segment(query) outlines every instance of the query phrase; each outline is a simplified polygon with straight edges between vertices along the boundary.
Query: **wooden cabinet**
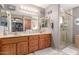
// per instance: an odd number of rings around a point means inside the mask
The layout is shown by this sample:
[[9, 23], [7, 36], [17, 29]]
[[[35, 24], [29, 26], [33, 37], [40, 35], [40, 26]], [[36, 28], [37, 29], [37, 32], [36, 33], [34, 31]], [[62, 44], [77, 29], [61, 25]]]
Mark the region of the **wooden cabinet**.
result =
[[42, 34], [44, 35], [40, 35], [39, 44], [39, 49], [42, 49], [47, 48], [51, 46], [51, 35], [49, 34]]
[[[4, 38], [0, 38], [0, 54], [3, 55], [22, 55], [30, 53], [35, 51], [41, 49], [47, 48], [51, 46], [51, 34], [38, 34], [40, 35], [36, 35], [24, 36], [14, 37]], [[77, 44], [79, 44], [78, 41], [77, 42], [76, 40]]]
[[27, 54], [28, 52], [28, 37], [26, 36], [22, 36], [18, 37], [4, 38], [0, 39], [0, 54], [6, 55], [4, 54], [10, 55], [14, 55], [19, 54], [17, 55]]
[[51, 38], [47, 38], [45, 41], [45, 45], [47, 45], [45, 47], [47, 48], [51, 46]]
[[45, 47], [45, 39], [40, 39], [39, 42], [39, 49], [44, 49]]
[[3, 55], [16, 55], [16, 44], [4, 44], [6, 45], [2, 45], [0, 48], [0, 54]]
[[21, 55], [29, 53], [28, 52], [28, 42], [20, 42], [18, 43], [17, 44], [17, 55]]
[[16, 40], [17, 44], [16, 42], [16, 48], [17, 52], [15, 52], [19, 55], [27, 54], [28, 52], [28, 37], [26, 36], [22, 37], [24, 36], [20, 37], [19, 36]]
[[45, 47], [47, 48], [51, 46], [51, 34], [47, 34], [45, 37], [45, 44], [46, 46]]
[[29, 52], [33, 52], [37, 50], [38, 50], [38, 42], [39, 38], [38, 35], [32, 35], [34, 36], [29, 36]]

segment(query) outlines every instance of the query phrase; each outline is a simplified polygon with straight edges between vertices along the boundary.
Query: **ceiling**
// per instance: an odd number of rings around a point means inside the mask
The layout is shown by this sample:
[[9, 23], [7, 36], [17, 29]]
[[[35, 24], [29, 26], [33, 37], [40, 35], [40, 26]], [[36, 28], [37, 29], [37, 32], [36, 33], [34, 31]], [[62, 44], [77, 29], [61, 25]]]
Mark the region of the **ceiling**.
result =
[[[60, 4], [60, 10], [62, 11], [66, 10], [79, 6], [79, 4]], [[45, 8], [49, 6], [51, 4], [33, 4], [39, 7]]]
[[48, 7], [50, 4], [32, 4], [39, 7], [44, 8]]
[[73, 8], [79, 6], [79, 4], [61, 4], [60, 6], [60, 10], [63, 11]]

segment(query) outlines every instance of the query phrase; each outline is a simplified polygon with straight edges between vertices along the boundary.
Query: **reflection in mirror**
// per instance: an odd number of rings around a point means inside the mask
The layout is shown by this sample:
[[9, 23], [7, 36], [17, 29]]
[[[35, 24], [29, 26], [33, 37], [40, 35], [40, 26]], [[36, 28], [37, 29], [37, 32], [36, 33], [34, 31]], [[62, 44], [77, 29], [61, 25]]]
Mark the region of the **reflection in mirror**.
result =
[[21, 16], [16, 15], [12, 15], [11, 17], [11, 21], [12, 27], [11, 25], [12, 29], [12, 32], [23, 32], [23, 20]]
[[24, 31], [30, 30], [31, 28], [31, 18], [27, 17], [23, 17], [24, 29]]
[[0, 14], [0, 26], [7, 26], [7, 13], [5, 11], [1, 11]]
[[32, 28], [33, 30], [37, 30], [38, 28], [38, 17], [36, 16], [34, 17], [32, 17]]
[[39, 23], [39, 29], [41, 30], [39, 30], [41, 33], [49, 30], [48, 29], [50, 26], [51, 28], [50, 19], [46, 17], [42, 17], [38, 19], [40, 20]]
[[44, 18], [40, 18], [41, 22], [41, 28], [43, 28], [48, 27], [48, 20], [50, 19], [46, 18], [42, 17]]
[[[0, 26], [3, 26], [5, 28], [6, 27], [7, 28], [7, 32], [11, 33], [11, 34], [20, 32], [21, 33], [22, 32], [27, 33], [25, 32], [30, 32], [30, 31], [34, 33], [36, 32], [40, 32], [41, 29], [44, 28], [48, 27], [48, 18], [47, 20], [44, 16], [40, 16], [43, 14], [40, 13], [41, 9], [39, 7], [39, 9], [35, 7], [34, 6], [35, 9], [31, 11], [32, 10], [27, 10], [28, 8], [25, 10], [21, 9], [20, 11], [19, 7], [21, 6], [19, 5], [20, 6], [17, 5], [16, 4], [16, 8], [14, 11], [13, 8], [15, 8], [15, 7], [12, 6], [12, 9], [7, 9], [5, 7], [0, 10]], [[34, 7], [29, 7], [29, 9], [32, 8]], [[35, 11], [36, 9], [37, 11], [38, 12]], [[7, 4], [7, 6], [8, 6], [8, 5]], [[11, 6], [11, 5], [10, 4], [10, 6]], [[4, 32], [5, 34], [5, 31]]]
[[[4, 36], [5, 35], [8, 33], [8, 24], [7, 19], [7, 15], [6, 11], [1, 9], [0, 12], [0, 28], [1, 28], [0, 30]], [[2, 29], [2, 30], [1, 31], [1, 29]]]

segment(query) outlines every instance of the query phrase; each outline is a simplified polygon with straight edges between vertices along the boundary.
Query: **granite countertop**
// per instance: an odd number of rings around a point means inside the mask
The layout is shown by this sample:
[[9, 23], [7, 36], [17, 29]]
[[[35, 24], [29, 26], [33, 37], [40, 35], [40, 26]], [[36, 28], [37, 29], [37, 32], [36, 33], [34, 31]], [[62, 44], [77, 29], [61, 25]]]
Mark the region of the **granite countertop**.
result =
[[37, 33], [25, 34], [18, 34], [14, 35], [14, 34], [9, 35], [11, 34], [7, 35], [1, 35], [0, 38], [4, 38], [15, 37], [25, 36], [34, 35], [46, 34], [52, 34], [49, 32], [45, 32], [47, 33]]

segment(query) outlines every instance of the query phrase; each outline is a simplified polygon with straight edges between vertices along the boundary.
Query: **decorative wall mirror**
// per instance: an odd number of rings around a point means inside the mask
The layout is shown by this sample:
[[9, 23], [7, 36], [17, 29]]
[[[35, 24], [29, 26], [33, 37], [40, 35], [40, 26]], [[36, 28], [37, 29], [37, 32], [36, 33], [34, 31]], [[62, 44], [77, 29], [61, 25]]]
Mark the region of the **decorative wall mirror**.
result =
[[79, 25], [79, 18], [76, 18], [75, 23], [77, 25]]

